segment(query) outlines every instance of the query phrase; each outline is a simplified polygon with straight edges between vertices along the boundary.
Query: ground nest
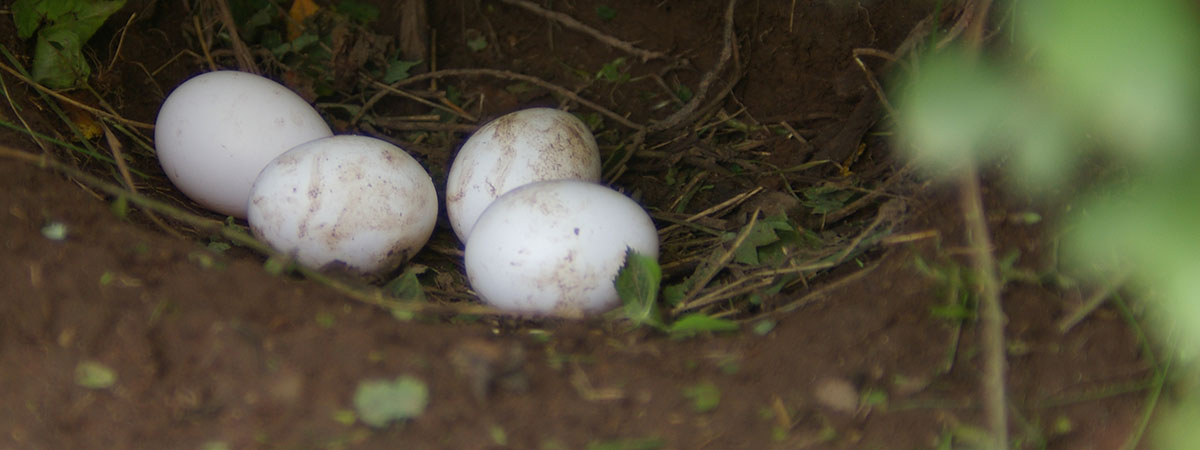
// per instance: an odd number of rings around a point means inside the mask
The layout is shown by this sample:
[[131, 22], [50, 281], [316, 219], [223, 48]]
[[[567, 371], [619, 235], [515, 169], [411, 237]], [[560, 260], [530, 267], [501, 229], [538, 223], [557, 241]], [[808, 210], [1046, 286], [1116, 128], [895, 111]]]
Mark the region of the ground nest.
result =
[[[959, 38], [971, 18], [962, 5], [935, 10], [906, 2], [611, 1], [537, 2], [518, 0], [432, 2], [212, 0], [177, 3], [131, 0], [100, 27], [84, 52], [92, 72], [78, 88], [53, 90], [33, 82], [31, 43], [0, 19], [6, 144], [0, 147], [0, 177], [13, 186], [2, 225], [15, 230], [6, 245], [15, 298], [0, 310], [0, 388], [21, 411], [0, 412], [0, 428], [20, 448], [384, 448], [402, 442], [414, 448], [946, 448], [984, 444], [985, 401], [979, 398], [980, 347], [973, 296], [964, 291], [964, 222], [949, 194], [929, 187], [892, 149], [887, 81], [926, 48]], [[462, 269], [462, 249], [443, 213], [429, 245], [397, 271], [372, 282], [298, 267], [249, 235], [246, 223], [207, 212], [175, 190], [154, 158], [153, 125], [159, 105], [173, 87], [195, 74], [216, 69], [239, 69], [276, 79], [313, 103], [338, 134], [363, 134], [386, 140], [408, 151], [429, 171], [443, 199], [446, 172], [461, 142], [486, 121], [514, 110], [541, 106], [568, 110], [589, 125], [601, 147], [604, 183], [640, 202], [655, 220], [660, 240], [661, 287], [651, 297], [664, 325], [651, 329], [627, 308], [592, 318], [512, 316], [478, 303]], [[1057, 336], [1055, 317], [1077, 309], [1082, 293], [1031, 275], [1008, 298], [1009, 333], [1022, 348], [1009, 348], [1011, 431], [1032, 447], [1099, 448], [1137, 432], [1142, 393], [1159, 373], [1124, 315], [1111, 311], [1077, 325], [1066, 340]], [[1051, 211], [987, 190], [996, 250], [1012, 274], [1057, 265], [1036, 224], [1013, 219]], [[356, 382], [411, 373], [429, 386], [429, 408], [423, 415], [386, 429], [357, 422], [352, 403]], [[80, 386], [79, 366], [98, 361], [117, 372], [115, 386], [101, 391]]]
[[[691, 51], [716, 54], [715, 61], [697, 61], [641, 47], [529, 2], [505, 2], [523, 9], [620, 56], [604, 63], [596, 73], [575, 73], [554, 81], [512, 70], [489, 68], [439, 69], [428, 55], [429, 37], [419, 32], [390, 36], [370, 27], [380, 13], [371, 9], [364, 17], [330, 8], [302, 12], [251, 8], [255, 2], [201, 2], [183, 11], [181, 37], [188, 46], [144, 75], [234, 68], [278, 79], [317, 104], [339, 133], [365, 134], [385, 139], [415, 153], [439, 183], [439, 195], [444, 198], [445, 170], [461, 141], [486, 120], [510, 109], [481, 94], [463, 92], [478, 80], [520, 93], [518, 108], [542, 105], [566, 109], [586, 120], [603, 145], [605, 183], [641, 201], [659, 224], [669, 317], [698, 312], [710, 317], [749, 320], [804, 300], [790, 293], [846, 262], [867, 267], [880, 243], [903, 218], [907, 180], [866, 131], [877, 119], [879, 90], [863, 96], [856, 108], [875, 112], [859, 113], [850, 121], [815, 130], [833, 117], [814, 116], [763, 124], [746, 110], [731, 110], [730, 95], [744, 75], [734, 25], [736, 1], [723, 6], [719, 39]], [[111, 105], [129, 101], [94, 89], [72, 97], [49, 91], [38, 92], [64, 112], [67, 148], [47, 149], [59, 164], [91, 174], [81, 183], [135, 207], [121, 213], [171, 234], [205, 243], [218, 254], [236, 245], [269, 257], [281, 257], [246, 235], [246, 225], [205, 212], [174, 192], [154, 159], [150, 121], [129, 118], [129, 113]], [[475, 304], [460, 267], [461, 245], [442, 234], [404, 270], [390, 275], [392, 290], [292, 267], [357, 299], [405, 312], [426, 310], [505, 316]], [[122, 60], [123, 38], [139, 17], [131, 12], [124, 27], [114, 29], [109, 67]], [[418, 291], [404, 291], [402, 285], [414, 275], [425, 287], [421, 303], [406, 302]], [[643, 101], [614, 110], [591, 96], [626, 99], [641, 96]], [[166, 93], [181, 80], [155, 78], [156, 93]], [[861, 78], [875, 78], [875, 72], [863, 64]], [[681, 72], [699, 80], [693, 86], [681, 80]], [[27, 82], [18, 65], [6, 67]], [[417, 55], [403, 55], [400, 49], [416, 49]], [[47, 135], [30, 128], [29, 136]], [[772, 151], [783, 144], [789, 152]]]

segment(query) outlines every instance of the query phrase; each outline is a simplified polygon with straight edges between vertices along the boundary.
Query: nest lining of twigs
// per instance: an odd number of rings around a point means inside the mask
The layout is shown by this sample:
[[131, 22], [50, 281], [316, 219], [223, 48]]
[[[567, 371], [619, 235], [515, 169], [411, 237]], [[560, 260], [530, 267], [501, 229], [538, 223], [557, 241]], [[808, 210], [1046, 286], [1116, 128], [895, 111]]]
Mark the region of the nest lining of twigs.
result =
[[[239, 39], [224, 1], [204, 2], [189, 15], [185, 33], [194, 47], [171, 59], [189, 58], [210, 69], [231, 68], [273, 76], [313, 99], [339, 130], [350, 130], [388, 140], [410, 150], [455, 147], [481, 123], [482, 106], [471, 99], [452, 102], [443, 88], [455, 80], [481, 78], [527, 83], [555, 98], [564, 109], [599, 115], [608, 127], [603, 130], [604, 182], [639, 199], [659, 225], [664, 285], [674, 285], [675, 293], [665, 311], [674, 316], [697, 311], [713, 317], [748, 320], [802, 306], [821, 293], [809, 283], [845, 265], [846, 281], [869, 270], [879, 246], [904, 216], [904, 201], [890, 192], [908, 176], [887, 162], [878, 162], [863, 175], [850, 175], [850, 161], [812, 161], [797, 167], [776, 167], [755, 158], [781, 139], [801, 141], [814, 137], [801, 121], [760, 124], [742, 110], [727, 110], [732, 91], [742, 76], [733, 21], [736, 1], [730, 0], [725, 10], [722, 46], [716, 64], [704, 70], [691, 98], [660, 119], [640, 124], [570, 88], [528, 75], [490, 68], [441, 69], [430, 63], [429, 71], [389, 83], [369, 75], [365, 67], [383, 63], [372, 58], [393, 44], [364, 28], [331, 29], [342, 36], [331, 49], [337, 73], [318, 100], [314, 81], [267, 49], [249, 47]], [[139, 212], [131, 217], [178, 237], [198, 241], [220, 239], [278, 262], [281, 256], [249, 235], [244, 224], [230, 222], [198, 208], [178, 194], [157, 168], [150, 132], [154, 126], [124, 118], [95, 91], [90, 92], [95, 101], [82, 101], [35, 85], [10, 54], [3, 69], [35, 89], [78, 139], [78, 145], [37, 132], [25, 125], [25, 131], [44, 151], [39, 155], [4, 148], [5, 156], [36, 163], [62, 172], [107, 201], [129, 202]], [[366, 303], [408, 313], [477, 314], [500, 318], [507, 315], [477, 303], [461, 271], [461, 248], [443, 226], [411, 264], [433, 269], [422, 276], [427, 301], [415, 302], [393, 296], [380, 287], [292, 266], [297, 273]], [[659, 60], [665, 73], [686, 63], [681, 58], [642, 48], [574, 22], [570, 17], [520, 0], [501, 0], [563, 24], [644, 61]], [[774, 260], [746, 263], [745, 250], [765, 229], [777, 232], [775, 241], [764, 243]], [[387, 102], [412, 102], [429, 112], [399, 117], [374, 114]], [[838, 194], [839, 207], [821, 210], [799, 192], [810, 188]], [[96, 116], [101, 129], [94, 141], [69, 116], [76, 110]], [[639, 188], [632, 178], [676, 179], [654, 192]], [[778, 189], [765, 189], [761, 180], [770, 180]], [[445, 175], [432, 170], [435, 181]]]

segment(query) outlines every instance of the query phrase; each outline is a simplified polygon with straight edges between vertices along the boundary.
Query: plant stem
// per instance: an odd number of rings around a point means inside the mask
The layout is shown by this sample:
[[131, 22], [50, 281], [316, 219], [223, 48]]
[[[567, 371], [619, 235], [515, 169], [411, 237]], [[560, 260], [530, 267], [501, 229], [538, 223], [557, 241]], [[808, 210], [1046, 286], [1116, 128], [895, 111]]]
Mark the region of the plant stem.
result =
[[978, 275], [979, 287], [980, 328], [984, 366], [982, 383], [985, 413], [992, 436], [994, 450], [1008, 449], [1005, 374], [1006, 370], [1004, 320], [999, 292], [1000, 286], [996, 275], [997, 267], [991, 250], [992, 245], [985, 218], [980, 183], [976, 167], [972, 164], [965, 164], [960, 179], [960, 204], [967, 227], [967, 236], [974, 267]]

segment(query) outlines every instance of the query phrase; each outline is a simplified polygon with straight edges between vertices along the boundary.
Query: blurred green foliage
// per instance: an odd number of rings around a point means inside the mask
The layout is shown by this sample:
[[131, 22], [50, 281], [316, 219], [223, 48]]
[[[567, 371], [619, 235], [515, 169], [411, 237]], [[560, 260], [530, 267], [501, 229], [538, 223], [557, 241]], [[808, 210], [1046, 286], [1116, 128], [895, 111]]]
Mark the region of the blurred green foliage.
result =
[[[1076, 191], [1075, 181], [1098, 172], [1094, 165], [1084, 172], [1081, 164], [1096, 162], [1121, 174], [1113, 180], [1097, 180], [1075, 199], [1065, 237], [1074, 269], [1103, 278], [1126, 272], [1152, 307], [1161, 339], [1187, 360], [1200, 356], [1200, 188], [1200, 43], [1199, 12], [1195, 4], [1177, 0], [1041, 0], [996, 3], [994, 17], [1009, 16], [1008, 29], [996, 35], [1012, 39], [977, 56], [957, 47], [926, 55], [896, 85], [896, 119], [901, 146], [933, 176], [952, 178], [964, 164], [984, 164], [999, 160], [1013, 186], [1031, 192]], [[1180, 419], [1170, 419], [1164, 427], [1163, 441], [1181, 445], [1197, 437], [1194, 428], [1168, 426]], [[1180, 409], [1195, 416], [1200, 400], [1193, 394]], [[1185, 448], [1176, 444], [1161, 448]]]

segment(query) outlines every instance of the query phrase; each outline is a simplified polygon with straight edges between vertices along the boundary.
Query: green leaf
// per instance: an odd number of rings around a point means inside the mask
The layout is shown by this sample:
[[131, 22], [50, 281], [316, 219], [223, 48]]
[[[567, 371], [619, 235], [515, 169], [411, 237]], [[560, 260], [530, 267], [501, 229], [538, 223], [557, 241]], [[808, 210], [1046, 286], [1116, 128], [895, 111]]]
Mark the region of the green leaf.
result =
[[687, 86], [680, 84], [675, 87], [675, 94], [677, 98], [681, 101], [686, 103], [691, 100], [694, 94], [692, 90]]
[[73, 88], [90, 75], [90, 70], [81, 48], [110, 15], [124, 6], [125, 0], [94, 2], [72, 1], [47, 1], [21, 5], [21, 18], [14, 17], [20, 32], [28, 37], [43, 20], [48, 25], [38, 30], [34, 53], [32, 75], [35, 81], [55, 89]]
[[623, 57], [619, 57], [603, 65], [601, 69], [595, 75], [596, 79], [602, 80], [615, 83], [619, 83], [627, 81], [630, 79], [630, 75], [621, 70], [627, 60]]
[[318, 312], [315, 317], [315, 321], [319, 327], [326, 328], [326, 329], [334, 327], [336, 324], [336, 316], [330, 313], [326, 312]]
[[777, 323], [771, 319], [765, 319], [758, 322], [753, 325], [752, 329], [755, 334], [760, 336], [764, 336], [770, 333], [775, 327]]
[[[246, 20], [239, 22], [239, 27], [243, 38], [251, 42], [255, 41], [260, 30], [270, 25], [277, 11], [275, 7], [269, 3], [266, 3], [247, 18]], [[264, 42], [259, 42], [270, 48]], [[277, 35], [279, 31], [274, 31]]]
[[90, 69], [81, 51], [82, 47], [82, 41], [77, 33], [65, 27], [43, 28], [38, 34], [31, 73], [35, 81], [53, 89], [63, 89], [73, 87], [90, 75]]
[[354, 0], [343, 0], [334, 7], [336, 12], [362, 24], [367, 24], [377, 19], [380, 14], [379, 8], [370, 3]]
[[[63, 26], [70, 29], [80, 36], [81, 40], [85, 42], [92, 37], [95, 33], [111, 15], [121, 9], [125, 4], [125, 0], [114, 0], [112, 1], [76, 1], [60, 2], [69, 4], [70, 8], [59, 15], [52, 13], [47, 14], [48, 20], [58, 26]], [[59, 2], [49, 1], [48, 3], [61, 3]]]
[[1005, 79], [995, 67], [969, 57], [962, 49], [951, 48], [922, 62], [920, 75], [905, 86], [898, 99], [899, 111], [897, 121], [901, 138], [908, 144], [901, 147], [929, 169], [930, 173], [951, 176], [957, 168], [991, 157], [997, 146], [991, 142], [1006, 119], [1005, 112], [1016, 109], [1020, 101], [1009, 80]]
[[208, 250], [219, 254], [231, 249], [232, 245], [226, 242], [216, 241], [212, 241], [207, 244], [206, 247]]
[[77, 365], [75, 371], [75, 382], [80, 386], [91, 389], [106, 389], [111, 387], [116, 383], [117, 375], [113, 369], [101, 363], [93, 361], [84, 361]]
[[489, 434], [491, 438], [492, 442], [499, 446], [506, 446], [508, 441], [506, 432], [504, 428], [498, 425], [493, 425], [489, 427]]
[[675, 284], [669, 285], [663, 288], [663, 298], [669, 305], [677, 305], [682, 301], [691, 285], [685, 281], [684, 283]]
[[1200, 35], [1194, 21], [1193, 3], [1185, 1], [1132, 2], [1125, 0], [1044, 0], [1022, 3], [1012, 9], [1024, 19], [1015, 23], [1015, 36], [1037, 51], [1030, 53], [1032, 66], [1042, 69], [1036, 80], [1050, 97], [1071, 108], [1071, 112], [1094, 120], [1096, 134], [1139, 151], [1124, 153], [1125, 157], [1157, 158], [1159, 163], [1193, 154], [1196, 96], [1200, 91], [1200, 79], [1197, 75], [1195, 55], [1200, 54]]
[[473, 52], [477, 52], [482, 50], [486, 48], [488, 44], [486, 38], [481, 35], [471, 39], [468, 39], [466, 43], [469, 50]]
[[337, 409], [332, 414], [332, 419], [337, 423], [348, 426], [354, 424], [357, 420], [357, 414], [353, 410], [345, 409]]
[[813, 213], [818, 215], [827, 214], [842, 209], [849, 200], [856, 194], [852, 191], [835, 186], [824, 185], [826, 186], [814, 186], [801, 191], [804, 198], [800, 200], [802, 204], [813, 209]]
[[43, 20], [45, 13], [38, 8], [44, 7], [45, 0], [18, 0], [12, 4], [11, 9], [12, 16], [20, 39], [27, 39], [31, 37]]
[[734, 252], [735, 261], [739, 263], [756, 266], [760, 265], [759, 247], [761, 247], [780, 241], [780, 236], [775, 232], [780, 231], [794, 231], [794, 227], [790, 223], [786, 215], [779, 215], [768, 217], [755, 223], [746, 238]]
[[592, 112], [574, 112], [573, 114], [587, 125], [589, 129], [594, 133], [600, 131], [603, 127], [603, 118], [600, 114]]
[[613, 8], [609, 6], [605, 5], [601, 5], [596, 7], [596, 12], [599, 18], [606, 21], [609, 21], [615, 18], [618, 12]]
[[317, 43], [321, 37], [313, 33], [304, 33], [290, 41], [290, 50], [298, 53], [303, 51], [310, 46]]
[[122, 195], [114, 199], [110, 206], [110, 211], [119, 218], [124, 220], [128, 218], [129, 206], [127, 196]]
[[397, 59], [390, 62], [382, 79], [383, 82], [390, 84], [410, 77], [410, 69], [422, 63], [420, 60], [412, 61], [406, 61]]
[[365, 423], [373, 427], [384, 427], [394, 421], [404, 420], [416, 417], [423, 413], [428, 403], [428, 388], [424, 382], [416, 378], [408, 376], [402, 376], [392, 380], [368, 380], [360, 382], [354, 395], [353, 402], [359, 418]]
[[408, 301], [416, 301], [421, 302], [426, 300], [423, 288], [418, 277], [422, 273], [426, 271], [427, 267], [422, 265], [412, 264], [399, 276], [388, 283], [384, 286], [384, 290], [396, 298]]
[[67, 225], [61, 222], [50, 222], [44, 226], [41, 230], [42, 235], [46, 238], [52, 240], [59, 241], [66, 240], [68, 233], [68, 229]]
[[447, 100], [456, 105], [462, 106], [462, 99], [463, 93], [461, 89], [454, 85], [449, 85], [445, 87], [446, 95]]
[[619, 270], [614, 283], [619, 296], [623, 302], [625, 317], [638, 325], [648, 325], [661, 328], [662, 323], [657, 304], [657, 298], [661, 280], [661, 269], [655, 259], [641, 254], [631, 249], [627, 249], [625, 265]]
[[293, 260], [289, 257], [271, 256], [263, 264], [264, 271], [272, 275], [279, 275], [287, 271]]
[[699, 413], [705, 413], [713, 410], [719, 405], [721, 396], [719, 388], [715, 385], [709, 382], [702, 382], [684, 389], [684, 396], [691, 400], [695, 411]]
[[671, 324], [667, 329], [668, 333], [675, 337], [690, 337], [703, 332], [720, 332], [735, 331], [739, 329], [739, 325], [735, 322], [726, 319], [714, 318], [702, 313], [690, 313], [680, 318]]

